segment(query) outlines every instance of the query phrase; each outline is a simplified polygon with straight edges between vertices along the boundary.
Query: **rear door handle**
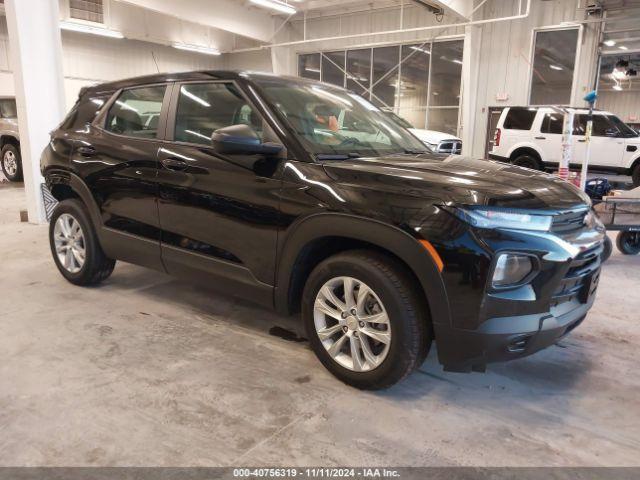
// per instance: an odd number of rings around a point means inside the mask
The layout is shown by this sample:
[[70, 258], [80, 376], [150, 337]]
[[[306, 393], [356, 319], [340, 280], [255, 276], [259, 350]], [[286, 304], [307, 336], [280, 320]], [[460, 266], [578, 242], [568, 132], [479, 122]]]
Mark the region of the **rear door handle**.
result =
[[177, 171], [185, 170], [188, 166], [187, 162], [178, 159], [172, 158], [166, 158], [161, 160], [161, 164], [167, 169]]
[[96, 154], [96, 151], [94, 147], [90, 146], [79, 146], [76, 150], [79, 154], [85, 157], [90, 157]]
[[537, 137], [533, 137], [538, 140], [543, 140], [547, 138], [543, 136], [535, 136]]

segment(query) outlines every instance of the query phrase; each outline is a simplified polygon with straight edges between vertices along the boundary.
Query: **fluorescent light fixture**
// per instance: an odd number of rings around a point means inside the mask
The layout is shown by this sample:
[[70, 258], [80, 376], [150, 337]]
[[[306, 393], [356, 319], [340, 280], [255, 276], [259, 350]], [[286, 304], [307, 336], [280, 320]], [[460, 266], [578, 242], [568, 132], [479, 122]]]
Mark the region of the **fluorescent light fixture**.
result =
[[624, 89], [621, 86], [616, 84], [612, 88], [617, 91], [621, 91]]
[[454, 60], [450, 60], [454, 63], [462, 65], [463, 64], [462, 60], [456, 59], [452, 59]]
[[628, 47], [624, 46], [625, 45], [620, 45], [618, 48], [622, 50], [628, 50]]
[[123, 39], [125, 37], [121, 32], [101, 27], [71, 22], [64, 21], [60, 23], [60, 28], [64, 30], [72, 31], [97, 35], [106, 37]]
[[610, 39], [603, 42], [605, 46], [612, 47], [616, 45], [616, 41], [611, 39]]
[[275, 10], [285, 14], [292, 15], [297, 12], [296, 8], [282, 1], [278, 0], [250, 0], [251, 3]]
[[320, 69], [319, 68], [309, 67], [305, 67], [305, 71], [311, 72], [314, 73], [320, 73]]
[[175, 42], [171, 45], [177, 49], [189, 51], [209, 55], [213, 55], [217, 56], [222, 54], [217, 48], [186, 44]]
[[550, 64], [549, 67], [550, 68], [554, 70], [561, 71], [564, 69], [561, 66]]

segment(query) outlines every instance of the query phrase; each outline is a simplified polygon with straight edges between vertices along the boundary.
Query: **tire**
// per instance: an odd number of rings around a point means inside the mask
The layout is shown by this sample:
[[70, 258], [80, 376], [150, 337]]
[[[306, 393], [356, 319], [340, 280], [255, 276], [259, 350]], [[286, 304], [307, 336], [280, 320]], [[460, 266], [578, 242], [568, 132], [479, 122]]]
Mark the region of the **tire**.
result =
[[626, 255], [636, 255], [640, 253], [640, 232], [622, 231], [618, 233], [616, 241], [617, 247], [619, 251]]
[[542, 170], [542, 167], [539, 159], [538, 159], [532, 155], [528, 154], [523, 154], [516, 157], [512, 162], [512, 164], [518, 166], [535, 170]]
[[633, 186], [636, 187], [640, 187], [640, 162], [638, 162], [633, 169], [632, 174], [632, 178]]
[[610, 257], [612, 253], [613, 247], [613, 243], [609, 237], [610, 236], [605, 236], [605, 238], [603, 248], [603, 252], [601, 258], [601, 262], [603, 263], [607, 261]]
[[[110, 276], [113, 271], [116, 262], [105, 255], [99, 243], [95, 230], [82, 202], [76, 199], [70, 199], [60, 202], [55, 208], [51, 218], [49, 229], [49, 236], [51, 252], [58, 269], [65, 279], [76, 285], [85, 286], [95, 285], [103, 281]], [[71, 230], [71, 234], [65, 234], [65, 230]], [[77, 235], [76, 224], [81, 234]], [[71, 247], [72, 253], [68, 252]], [[83, 257], [85, 261], [80, 261]]]
[[22, 181], [23, 175], [21, 156], [19, 148], [12, 144], [7, 144], [2, 148], [1, 155], [1, 166], [3, 173], [8, 180], [14, 182]]
[[[433, 337], [425, 303], [406, 269], [396, 260], [374, 251], [359, 250], [341, 253], [324, 260], [311, 272], [304, 289], [302, 303], [302, 317], [311, 346], [319, 360], [332, 374], [345, 383], [360, 389], [374, 390], [386, 388], [396, 383], [408, 375], [421, 364], [428, 353]], [[365, 287], [369, 291], [363, 301], [355, 301], [356, 316], [342, 313], [348, 309], [344, 292], [345, 279], [353, 284], [354, 300]], [[329, 309], [331, 316], [316, 308], [316, 301], [319, 297]], [[325, 292], [327, 287], [331, 290], [337, 303], [333, 304], [321, 291]], [[387, 323], [365, 322], [366, 318], [383, 318], [386, 313]], [[328, 331], [336, 330], [321, 341], [318, 331]], [[358, 362], [354, 361], [351, 351], [352, 344], [356, 346]], [[387, 343], [374, 339], [369, 335], [374, 335], [376, 339], [386, 339]], [[328, 351], [333, 348], [338, 353], [333, 355]], [[369, 355], [365, 354], [365, 341]]]

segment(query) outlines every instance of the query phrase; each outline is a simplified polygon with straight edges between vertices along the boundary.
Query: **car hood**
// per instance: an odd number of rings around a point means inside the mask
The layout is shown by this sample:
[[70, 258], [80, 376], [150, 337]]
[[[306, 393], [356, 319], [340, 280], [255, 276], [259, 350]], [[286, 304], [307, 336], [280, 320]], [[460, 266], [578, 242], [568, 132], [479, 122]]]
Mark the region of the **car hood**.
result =
[[411, 156], [399, 155], [393, 156], [355, 159], [324, 162], [325, 171], [336, 182], [349, 185], [355, 188], [368, 188], [383, 192], [392, 192], [405, 195], [419, 196], [434, 203], [447, 203], [463, 205], [483, 205], [509, 208], [530, 209], [563, 210], [589, 204], [589, 198], [575, 186], [555, 176], [524, 168], [488, 160], [478, 160], [459, 156], [427, 155]]
[[424, 142], [427, 142], [433, 144], [437, 144], [441, 141], [446, 140], [456, 140], [460, 141], [460, 139], [453, 135], [442, 132], [430, 130], [412, 128], [408, 130], [413, 133], [417, 138]]

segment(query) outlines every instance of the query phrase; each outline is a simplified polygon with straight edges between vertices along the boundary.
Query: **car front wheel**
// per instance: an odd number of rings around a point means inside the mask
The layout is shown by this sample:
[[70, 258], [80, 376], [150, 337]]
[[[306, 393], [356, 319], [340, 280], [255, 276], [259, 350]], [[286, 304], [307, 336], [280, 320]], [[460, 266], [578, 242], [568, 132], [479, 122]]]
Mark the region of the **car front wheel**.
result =
[[315, 268], [308, 279], [303, 296], [303, 317], [308, 337], [315, 353], [324, 366], [343, 382], [361, 389], [379, 389], [391, 386], [406, 376], [419, 366], [428, 353], [432, 338], [426, 313], [426, 307], [404, 267], [391, 258], [373, 251], [352, 251], [330, 257]]
[[1, 155], [2, 155], [1, 163], [2, 171], [8, 180], [14, 182], [21, 181], [23, 178], [22, 165], [20, 152], [18, 148], [11, 144], [7, 144], [2, 149]]
[[105, 255], [100, 245], [95, 231], [82, 203], [76, 199], [69, 199], [61, 202], [55, 208], [50, 222], [49, 235], [51, 251], [57, 267], [61, 274], [70, 282], [77, 285], [93, 285], [101, 282], [110, 276], [115, 266], [115, 261]]

